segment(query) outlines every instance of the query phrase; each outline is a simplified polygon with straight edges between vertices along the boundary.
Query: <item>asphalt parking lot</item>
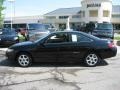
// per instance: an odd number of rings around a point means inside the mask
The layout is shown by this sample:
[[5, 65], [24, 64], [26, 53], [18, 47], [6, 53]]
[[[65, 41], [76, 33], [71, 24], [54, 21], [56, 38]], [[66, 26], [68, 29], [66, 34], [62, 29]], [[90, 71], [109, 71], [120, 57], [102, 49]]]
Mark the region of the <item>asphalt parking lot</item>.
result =
[[11, 63], [8, 61], [6, 59], [5, 55], [4, 55], [7, 48], [4, 48], [0, 49], [0, 90], [42, 90], [119, 90], [120, 86], [119, 84], [120, 82], [120, 47], [118, 47], [118, 51], [117, 56], [109, 59], [103, 60], [99, 66], [95, 67], [85, 67], [81, 64], [77, 63], [78, 64], [70, 64], [46, 63], [36, 63], [32, 66], [28, 68], [24, 68], [18, 67], [15, 63]]

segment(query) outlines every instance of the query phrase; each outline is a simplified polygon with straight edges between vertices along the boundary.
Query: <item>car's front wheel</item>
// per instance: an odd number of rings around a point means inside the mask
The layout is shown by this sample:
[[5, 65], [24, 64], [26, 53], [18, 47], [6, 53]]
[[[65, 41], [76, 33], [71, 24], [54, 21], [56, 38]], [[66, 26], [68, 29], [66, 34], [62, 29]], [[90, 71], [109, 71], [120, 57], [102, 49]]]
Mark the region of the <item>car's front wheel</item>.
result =
[[86, 66], [91, 67], [93, 67], [97, 65], [99, 61], [99, 56], [95, 53], [88, 53], [85, 58], [84, 60], [84, 64], [85, 62]]
[[17, 60], [18, 64], [22, 67], [27, 67], [31, 65], [32, 63], [32, 59], [30, 55], [26, 53], [20, 53], [17, 58]]

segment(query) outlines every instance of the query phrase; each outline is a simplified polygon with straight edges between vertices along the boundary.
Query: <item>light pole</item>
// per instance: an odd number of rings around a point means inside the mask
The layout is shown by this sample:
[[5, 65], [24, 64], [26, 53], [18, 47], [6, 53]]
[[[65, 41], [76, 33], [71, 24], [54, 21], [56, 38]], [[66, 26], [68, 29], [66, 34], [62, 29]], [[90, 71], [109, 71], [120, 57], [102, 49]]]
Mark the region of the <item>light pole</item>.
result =
[[66, 26], [67, 27], [66, 30], [71, 30], [70, 27], [70, 17], [68, 15]]
[[11, 3], [11, 31], [13, 27], [13, 9], [14, 11], [14, 15], [15, 13], [15, 8], [13, 2], [14, 4], [15, 0], [9, 0], [7, 1]]

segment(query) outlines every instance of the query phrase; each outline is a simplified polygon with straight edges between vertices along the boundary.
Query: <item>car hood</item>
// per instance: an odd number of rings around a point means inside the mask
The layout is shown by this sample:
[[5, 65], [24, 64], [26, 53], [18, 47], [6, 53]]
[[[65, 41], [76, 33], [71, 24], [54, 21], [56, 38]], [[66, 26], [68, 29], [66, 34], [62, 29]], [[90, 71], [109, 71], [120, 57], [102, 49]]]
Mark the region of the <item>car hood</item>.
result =
[[31, 48], [36, 44], [34, 42], [30, 41], [25, 41], [27, 42], [23, 42], [12, 45], [10, 48], [14, 49], [15, 48], [22, 49], [26, 48], [24, 49]]

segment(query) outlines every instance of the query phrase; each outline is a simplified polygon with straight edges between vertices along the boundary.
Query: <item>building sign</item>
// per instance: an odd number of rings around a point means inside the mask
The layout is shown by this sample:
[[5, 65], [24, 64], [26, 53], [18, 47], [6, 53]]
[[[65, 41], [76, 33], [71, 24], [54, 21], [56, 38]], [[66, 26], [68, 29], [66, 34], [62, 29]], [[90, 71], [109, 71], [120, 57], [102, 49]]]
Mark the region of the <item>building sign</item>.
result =
[[87, 8], [92, 7], [101, 7], [101, 4], [97, 4], [93, 3], [94, 4], [87, 4]]

